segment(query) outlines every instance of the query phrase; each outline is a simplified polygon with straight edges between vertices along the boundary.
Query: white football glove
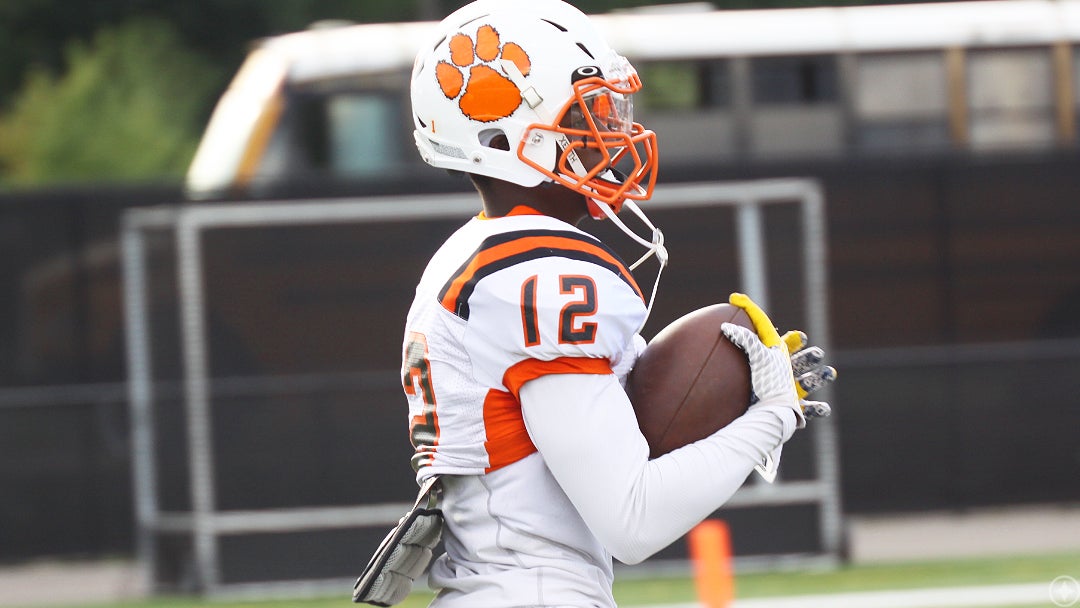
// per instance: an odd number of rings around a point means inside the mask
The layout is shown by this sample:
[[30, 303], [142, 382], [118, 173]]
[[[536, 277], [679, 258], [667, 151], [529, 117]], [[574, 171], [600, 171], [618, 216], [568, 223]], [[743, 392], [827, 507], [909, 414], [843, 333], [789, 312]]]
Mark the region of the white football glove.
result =
[[[769, 347], [752, 331], [741, 326], [730, 323], [723, 323], [720, 328], [730, 341], [746, 353], [751, 370], [752, 402], [751, 409], [768, 405], [779, 405], [790, 408], [795, 414], [798, 428], [805, 428], [805, 419], [793, 381], [791, 363], [785, 347], [781, 344]], [[769, 483], [775, 481], [783, 445], [778, 445], [772, 452], [766, 455], [762, 462], [755, 466], [755, 470]]]
[[758, 405], [782, 405], [791, 409], [796, 415], [799, 429], [805, 427], [805, 419], [795, 384], [791, 358], [786, 345], [764, 311], [744, 294], [734, 293], [730, 297], [728, 302], [746, 311], [754, 326], [755, 331], [730, 323], [722, 323], [721, 330], [730, 341], [746, 353], [751, 371], [751, 388]]
[[817, 391], [837, 379], [837, 371], [833, 367], [823, 364], [824, 352], [820, 347], [807, 347], [807, 337], [802, 331], [789, 331], [781, 337], [791, 355], [791, 362], [797, 391], [804, 415], [808, 418], [828, 417], [831, 413], [831, 408], [827, 402], [806, 400], [808, 395]]
[[[728, 298], [730, 303], [746, 311], [754, 326], [755, 332], [729, 322], [720, 327], [727, 338], [747, 354], [751, 370], [751, 385], [757, 404], [779, 404], [790, 408], [796, 415], [798, 429], [806, 426], [806, 417], [826, 417], [832, 412], [828, 403], [805, 400], [806, 396], [836, 379], [835, 368], [821, 364], [824, 357], [822, 349], [815, 347], [806, 348], [806, 335], [798, 331], [787, 332], [781, 337], [765, 312], [746, 295], [735, 293]], [[783, 446], [779, 446], [754, 468], [769, 484], [775, 480]]]

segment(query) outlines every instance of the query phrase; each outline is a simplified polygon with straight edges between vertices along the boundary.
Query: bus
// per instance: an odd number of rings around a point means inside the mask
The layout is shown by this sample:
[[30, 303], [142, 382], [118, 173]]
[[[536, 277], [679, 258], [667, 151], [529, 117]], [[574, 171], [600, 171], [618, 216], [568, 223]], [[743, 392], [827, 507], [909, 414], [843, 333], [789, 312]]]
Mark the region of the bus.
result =
[[[596, 15], [592, 18], [612, 45], [636, 65], [646, 86], [635, 100], [638, 120], [658, 133], [663, 169], [682, 165], [755, 163], [812, 159], [1041, 152], [1075, 148], [1080, 107], [1080, 0], [995, 0], [945, 3], [751, 10], [715, 10], [706, 3], [650, 7]], [[217, 106], [187, 176], [187, 189], [193, 198], [258, 191], [285, 184], [333, 180], [408, 179], [421, 163], [412, 143], [408, 80], [416, 50], [430, 38], [434, 22], [322, 27], [265, 39], [255, 46]]]

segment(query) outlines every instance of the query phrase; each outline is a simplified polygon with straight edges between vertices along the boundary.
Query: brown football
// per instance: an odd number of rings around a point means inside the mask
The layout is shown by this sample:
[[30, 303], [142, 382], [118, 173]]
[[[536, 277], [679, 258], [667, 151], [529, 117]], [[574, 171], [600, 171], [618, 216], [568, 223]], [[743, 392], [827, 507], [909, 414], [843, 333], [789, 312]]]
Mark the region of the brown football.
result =
[[721, 323], [730, 322], [752, 329], [752, 321], [743, 309], [727, 304], [717, 304], [696, 310], [676, 320], [659, 332], [650, 342], [637, 361], [627, 380], [626, 389], [635, 410], [640, 428], [650, 447], [650, 458], [654, 458], [707, 436], [724, 427], [748, 409], [751, 395], [750, 369], [745, 354], [721, 333]]

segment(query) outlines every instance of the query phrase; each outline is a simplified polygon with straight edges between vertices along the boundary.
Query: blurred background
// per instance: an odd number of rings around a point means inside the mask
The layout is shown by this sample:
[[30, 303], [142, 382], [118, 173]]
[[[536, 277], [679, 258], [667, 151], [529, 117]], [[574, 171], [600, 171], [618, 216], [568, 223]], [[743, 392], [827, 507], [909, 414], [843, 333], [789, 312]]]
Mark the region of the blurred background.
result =
[[[425, 260], [468, 213], [420, 220], [321, 221], [241, 227], [206, 224], [198, 239], [200, 327], [187, 326], [179, 212], [196, 206], [362, 202], [372, 197], [468, 194], [469, 183], [423, 166], [413, 148], [406, 84], [420, 29], [358, 29], [349, 25], [436, 20], [465, 3], [452, 1], [144, 0], [4, 0], [0, 16], [0, 566], [50, 559], [100, 560], [152, 555], [149, 584], [170, 591], [206, 588], [194, 513], [202, 508], [241, 513], [403, 502], [415, 493], [398, 371], [404, 313]], [[802, 503], [730, 510], [737, 555], [853, 555], [855, 522], [903, 520], [918, 514], [1070, 507], [1080, 500], [1080, 174], [1080, 4], [1075, 0], [1032, 0], [883, 6], [799, 1], [682, 3], [580, 0], [577, 7], [604, 18], [614, 46], [636, 65], [647, 87], [635, 102], [636, 119], [660, 134], [660, 187], [795, 177], [819, 186], [824, 200], [826, 304], [829, 353], [840, 372], [828, 434], [797, 439], [785, 454], [784, 477], [792, 481], [825, 479], [835, 495]], [[692, 308], [720, 301], [742, 285], [739, 221], [731, 207], [658, 207], [649, 214], [666, 231], [672, 257], [646, 336]], [[222, 582], [334, 578], [355, 574], [386, 529], [380, 524], [342, 529], [248, 529], [213, 541]], [[800, 205], [762, 206], [768, 256], [760, 261], [774, 319], [783, 327], [806, 326], [806, 237]], [[193, 390], [206, 397], [211, 466], [196, 459], [191, 413]], [[133, 258], [144, 268], [139, 325], [134, 325], [124, 278]], [[134, 368], [141, 370], [145, 418], [132, 420]], [[844, 523], [837, 545], [820, 526], [837, 507]], [[166, 220], [136, 223], [133, 211], [168, 209]], [[191, 331], [204, 343], [203, 358], [191, 359]], [[141, 248], [132, 259], [122, 237], [136, 234]], [[192, 365], [200, 367], [207, 385], [191, 385]], [[660, 558], [686, 553], [680, 544]]]

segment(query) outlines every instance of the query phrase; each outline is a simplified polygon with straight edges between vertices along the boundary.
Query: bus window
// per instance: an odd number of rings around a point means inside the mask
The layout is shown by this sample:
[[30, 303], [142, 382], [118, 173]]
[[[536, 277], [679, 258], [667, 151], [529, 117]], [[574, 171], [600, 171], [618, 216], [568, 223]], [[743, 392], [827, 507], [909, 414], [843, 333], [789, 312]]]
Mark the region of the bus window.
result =
[[969, 54], [967, 75], [968, 83], [970, 142], [974, 150], [989, 150], [1024, 147], [1033, 148], [1053, 146], [1055, 141], [1055, 120], [1051, 56], [1047, 49], [972, 50]]
[[754, 58], [751, 65], [754, 103], [758, 105], [812, 105], [824, 103], [836, 103], [838, 96], [836, 57], [831, 55], [780, 57], [766, 57]]
[[940, 52], [906, 54], [864, 55], [858, 57], [853, 86], [854, 145], [861, 150], [884, 152], [920, 151], [949, 148], [947, 76], [946, 66]]
[[833, 55], [813, 55], [809, 56], [759, 57], [750, 59], [750, 90], [752, 101], [748, 138], [749, 154], [755, 158], [768, 159], [810, 155], [823, 156], [842, 153], [845, 139], [843, 113], [839, 98], [837, 57]]
[[256, 181], [278, 182], [319, 178], [362, 178], [398, 172], [409, 162], [404, 156], [404, 120], [395, 95], [386, 92], [330, 91], [294, 91], [288, 94], [285, 111], [271, 138], [265, 154], [259, 165]]
[[635, 102], [651, 111], [687, 110], [700, 108], [705, 102], [705, 78], [701, 63], [689, 61], [681, 62], [648, 62], [640, 66], [639, 73], [645, 85], [639, 93], [635, 95]]
[[266, 148], [258, 163], [250, 185], [257, 189], [304, 177], [319, 171], [325, 167], [325, 147], [326, 129], [320, 100], [316, 96], [287, 94], [284, 104], [284, 109], [278, 122], [274, 125]]
[[327, 101], [327, 120], [329, 128], [329, 166], [335, 174], [354, 176], [369, 176], [383, 173], [388, 170], [396, 169], [402, 158], [402, 139], [400, 129], [396, 128], [400, 122], [398, 108], [390, 96], [375, 94], [334, 95]]
[[636, 65], [644, 84], [640, 93], [635, 96], [635, 119], [657, 132], [661, 158], [667, 163], [679, 164], [731, 159], [736, 151], [735, 119], [731, 109], [731, 79], [729, 62], [724, 60], [694, 61], [696, 60], [646, 62]]

